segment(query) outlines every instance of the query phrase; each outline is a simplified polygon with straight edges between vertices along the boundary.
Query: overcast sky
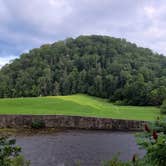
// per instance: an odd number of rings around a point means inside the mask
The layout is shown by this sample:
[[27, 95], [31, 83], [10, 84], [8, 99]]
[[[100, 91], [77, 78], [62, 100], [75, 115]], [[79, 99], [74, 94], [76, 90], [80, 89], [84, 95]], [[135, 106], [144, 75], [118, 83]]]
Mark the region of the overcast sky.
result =
[[21, 53], [26, 52], [31, 48], [38, 47], [42, 44], [53, 42], [64, 39], [68, 37], [76, 37], [80, 35], [98, 34], [116, 37], [125, 38], [129, 41], [134, 42], [140, 46], [148, 47], [155, 51], [166, 55], [166, 0], [0, 0], [0, 67], [6, 63], [11, 59], [18, 57]]

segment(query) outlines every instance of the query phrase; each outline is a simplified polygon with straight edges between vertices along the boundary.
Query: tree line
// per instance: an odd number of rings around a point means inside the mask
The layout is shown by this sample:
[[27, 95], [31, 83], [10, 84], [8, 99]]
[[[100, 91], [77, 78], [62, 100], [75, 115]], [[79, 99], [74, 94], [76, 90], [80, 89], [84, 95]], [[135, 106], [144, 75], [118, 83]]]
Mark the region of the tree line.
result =
[[124, 39], [115, 38], [106, 36], [91, 35], [93, 36], [80, 36], [75, 39], [71, 38], [51, 44], [47, 44], [43, 45], [39, 48], [32, 49], [27, 53], [22, 54], [21, 57], [6, 65], [0, 70], [0, 98], [11, 97], [29, 97], [55, 95], [67, 95], [77, 93], [83, 93], [104, 98], [108, 98], [112, 101], [122, 104], [137, 105], [160, 105], [166, 97], [166, 57], [162, 55], [152, 52], [151, 49], [139, 47], [135, 44], [128, 42]]

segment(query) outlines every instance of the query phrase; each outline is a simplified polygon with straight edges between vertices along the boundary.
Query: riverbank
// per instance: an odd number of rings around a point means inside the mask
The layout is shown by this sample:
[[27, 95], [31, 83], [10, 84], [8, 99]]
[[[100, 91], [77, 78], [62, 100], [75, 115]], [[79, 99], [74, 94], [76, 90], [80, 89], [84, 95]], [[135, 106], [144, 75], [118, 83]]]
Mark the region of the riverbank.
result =
[[64, 129], [83, 129], [100, 130], [104, 130], [125, 131], [140, 131], [143, 129], [143, 125], [148, 122], [143, 121], [133, 120], [126, 120], [116, 119], [106, 118], [88, 117], [74, 116], [54, 115], [0, 115], [0, 128], [17, 128], [21, 129], [22, 128], [43, 127], [47, 128]]
[[31, 129], [23, 128], [17, 129], [19, 128], [15, 129], [17, 128], [4, 128], [2, 129], [1, 127], [0, 132], [0, 136], [6, 136], [10, 137], [11, 136], [26, 136], [41, 135], [46, 135], [53, 134], [61, 132], [63, 132], [66, 130], [64, 129], [51, 128], [37, 129]]

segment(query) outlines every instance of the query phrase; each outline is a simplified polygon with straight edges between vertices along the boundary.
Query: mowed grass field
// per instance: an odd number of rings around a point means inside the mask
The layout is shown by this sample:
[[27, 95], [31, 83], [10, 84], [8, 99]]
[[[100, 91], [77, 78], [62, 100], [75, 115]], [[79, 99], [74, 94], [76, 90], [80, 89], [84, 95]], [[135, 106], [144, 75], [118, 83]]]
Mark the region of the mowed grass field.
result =
[[108, 102], [108, 100], [81, 94], [75, 94], [77, 95], [63, 96], [54, 96], [46, 97], [26, 98], [4, 99], [0, 99], [0, 114], [24, 114], [43, 115], [47, 114], [48, 115], [71, 115], [80, 116], [101, 117], [119, 119], [143, 120], [155, 120], [157, 116], [161, 115], [159, 114], [159, 108], [146, 106], [147, 107], [141, 106], [118, 106]]

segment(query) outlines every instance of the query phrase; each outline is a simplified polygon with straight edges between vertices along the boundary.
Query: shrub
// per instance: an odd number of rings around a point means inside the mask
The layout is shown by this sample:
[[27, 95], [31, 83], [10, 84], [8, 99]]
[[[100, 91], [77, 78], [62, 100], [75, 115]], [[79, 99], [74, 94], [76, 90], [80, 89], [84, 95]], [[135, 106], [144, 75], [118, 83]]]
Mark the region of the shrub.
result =
[[115, 105], [125, 105], [125, 102], [121, 100], [117, 100], [116, 102], [115, 100]]
[[162, 114], [166, 114], [166, 100], [164, 100], [160, 108]]
[[38, 129], [45, 128], [45, 124], [44, 121], [40, 120], [36, 120], [32, 122], [31, 127], [31, 128]]
[[24, 157], [25, 156], [18, 155], [20, 156], [15, 157], [12, 161], [11, 166], [30, 166], [30, 161], [26, 161]]
[[[137, 136], [138, 142], [138, 143], [140, 146], [142, 148], [146, 150], [146, 154], [144, 158], [145, 162], [151, 164], [151, 166], [165, 166], [166, 160], [166, 127], [166, 121], [164, 120], [159, 120], [154, 123], [149, 125], [147, 131], [147, 127], [145, 127], [145, 132], [140, 134]], [[146, 124], [145, 126], [147, 126]]]
[[30, 163], [26, 161], [23, 157], [23, 156], [20, 155], [21, 151], [21, 147], [15, 145], [16, 141], [15, 139], [9, 139], [6, 137], [1, 137], [0, 140], [0, 166], [28, 166], [29, 164]]
[[112, 158], [112, 160], [104, 162], [102, 165], [103, 166], [132, 166], [132, 163], [130, 162], [124, 162], [120, 160], [119, 160], [118, 156], [116, 156]]

